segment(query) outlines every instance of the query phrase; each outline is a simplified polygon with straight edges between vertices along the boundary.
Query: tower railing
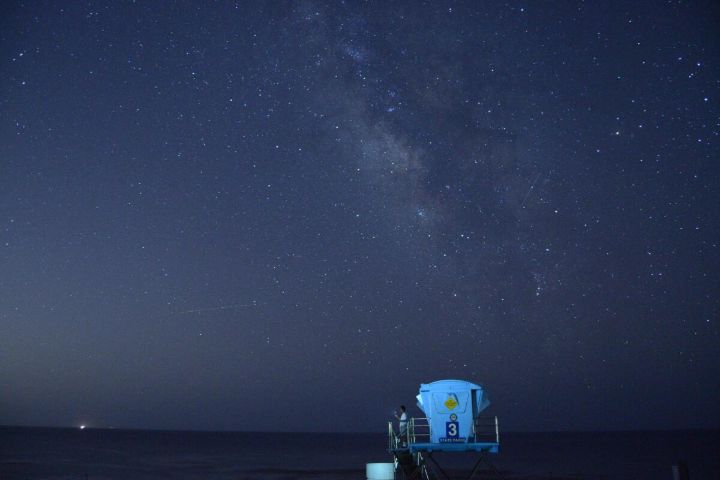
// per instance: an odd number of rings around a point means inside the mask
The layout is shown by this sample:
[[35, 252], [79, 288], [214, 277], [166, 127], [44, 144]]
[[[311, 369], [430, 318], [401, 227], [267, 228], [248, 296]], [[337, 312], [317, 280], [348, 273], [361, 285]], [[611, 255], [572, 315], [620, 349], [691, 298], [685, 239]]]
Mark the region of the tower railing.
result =
[[[431, 438], [431, 426], [427, 417], [413, 417], [407, 420], [407, 426], [405, 432], [396, 431], [392, 421], [388, 422], [388, 450], [394, 450], [407, 447], [409, 444], [424, 443], [429, 443]], [[493, 417], [476, 417], [473, 422], [472, 427], [472, 436], [475, 442], [492, 442], [499, 443], [499, 425], [497, 416]]]
[[499, 425], [497, 416], [492, 417], [475, 417], [473, 424], [473, 431], [476, 441], [494, 441], [495, 443], [499, 443]]
[[425, 443], [430, 441], [430, 425], [427, 417], [413, 417], [407, 420], [406, 428], [404, 433], [400, 431], [396, 432], [392, 421], [388, 422], [388, 445], [390, 450], [406, 447], [408, 444], [421, 443]]
[[431, 434], [429, 420], [425, 417], [414, 417], [409, 420], [408, 429], [408, 443], [422, 443], [430, 441]]

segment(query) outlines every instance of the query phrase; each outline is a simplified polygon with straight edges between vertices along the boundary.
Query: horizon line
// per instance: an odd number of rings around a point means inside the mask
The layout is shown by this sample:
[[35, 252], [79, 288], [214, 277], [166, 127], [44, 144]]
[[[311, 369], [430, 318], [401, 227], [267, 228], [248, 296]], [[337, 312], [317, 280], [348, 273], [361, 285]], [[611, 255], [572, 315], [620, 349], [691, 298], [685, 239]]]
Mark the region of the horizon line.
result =
[[[100, 426], [95, 427], [87, 425], [82, 425], [62, 426], [34, 425], [20, 425], [0, 424], [0, 429], [26, 428], [31, 429], [54, 429], [87, 431], [91, 430], [136, 431], [179, 433], [236, 433], [259, 434], [314, 434], [367, 435], [386, 435], [388, 432], [374, 431], [317, 431], [295, 430], [264, 430], [206, 429], [130, 427]], [[690, 427], [666, 429], [656, 429], [648, 428], [632, 429], [584, 430], [505, 430], [500, 434], [545, 434], [552, 433], [556, 434], [579, 433], [647, 433], [654, 432], [659, 433], [663, 432], [720, 431], [720, 426], [714, 427]]]

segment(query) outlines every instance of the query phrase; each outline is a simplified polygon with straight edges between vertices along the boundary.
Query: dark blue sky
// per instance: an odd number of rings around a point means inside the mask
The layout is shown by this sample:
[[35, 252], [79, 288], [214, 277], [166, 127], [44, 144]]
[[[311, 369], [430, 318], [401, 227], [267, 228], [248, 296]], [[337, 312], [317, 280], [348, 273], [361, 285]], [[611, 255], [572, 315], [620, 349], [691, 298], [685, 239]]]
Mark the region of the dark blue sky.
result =
[[397, 403], [412, 405], [419, 383], [456, 377], [484, 384], [505, 429], [520, 430], [720, 427], [719, 209], [720, 73], [719, 10], [714, 2], [565, 3], [553, 6], [519, 2], [117, 2], [15, 3], [0, 18], [0, 424], [196, 429], [381, 431]]

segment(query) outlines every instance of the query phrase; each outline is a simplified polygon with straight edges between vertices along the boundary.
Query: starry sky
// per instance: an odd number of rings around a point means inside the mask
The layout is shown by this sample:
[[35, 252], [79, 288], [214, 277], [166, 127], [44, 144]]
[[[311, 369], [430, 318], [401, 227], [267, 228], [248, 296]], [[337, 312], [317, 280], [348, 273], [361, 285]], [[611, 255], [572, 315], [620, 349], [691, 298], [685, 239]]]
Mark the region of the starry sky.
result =
[[484, 384], [494, 404], [489, 409], [507, 430], [720, 428], [720, 222], [718, 204], [720, 189], [720, 9], [715, 2], [423, 2], [158, 2], [140, 1], [5, 3], [0, 19], [0, 424], [189, 429], [340, 431], [384, 431], [394, 409], [403, 402], [419, 417], [413, 401], [420, 383], [456, 377]]

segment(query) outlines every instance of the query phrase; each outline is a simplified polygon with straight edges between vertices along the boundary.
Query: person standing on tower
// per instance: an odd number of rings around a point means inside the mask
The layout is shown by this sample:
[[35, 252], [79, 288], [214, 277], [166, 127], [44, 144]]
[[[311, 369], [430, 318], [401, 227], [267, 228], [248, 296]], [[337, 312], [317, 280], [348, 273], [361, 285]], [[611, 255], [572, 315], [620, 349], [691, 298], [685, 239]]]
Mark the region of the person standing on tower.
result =
[[405, 444], [407, 440], [407, 427], [408, 423], [405, 405], [400, 405], [400, 415], [395, 411], [395, 416], [399, 422], [399, 434], [401, 438], [402, 443]]

